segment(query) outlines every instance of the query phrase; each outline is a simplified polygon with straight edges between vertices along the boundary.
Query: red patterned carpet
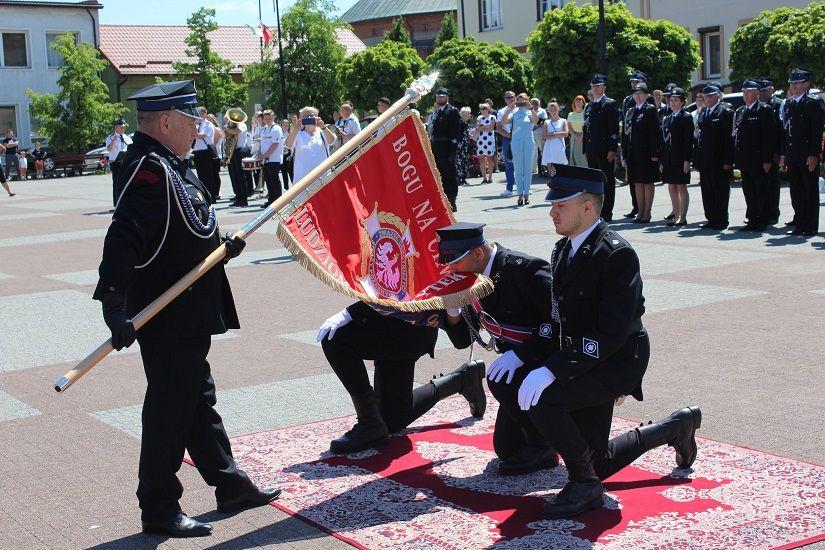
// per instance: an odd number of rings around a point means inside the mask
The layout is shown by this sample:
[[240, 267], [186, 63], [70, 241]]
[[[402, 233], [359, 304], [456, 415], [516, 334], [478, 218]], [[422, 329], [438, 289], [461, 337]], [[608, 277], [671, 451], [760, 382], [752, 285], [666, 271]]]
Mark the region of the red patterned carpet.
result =
[[[495, 472], [497, 461], [492, 450], [492, 430], [496, 406], [494, 399], [483, 421], [469, 419], [465, 400], [455, 398], [439, 404], [409, 430], [378, 450], [341, 457], [327, 454], [328, 442], [352, 426], [352, 416], [233, 438], [233, 450], [242, 467], [261, 485], [277, 485], [285, 489], [277, 507], [303, 518], [355, 546], [369, 548], [519, 548], [542, 549], [608, 547], [613, 548], [790, 548], [825, 539], [825, 468], [720, 442], [701, 440], [695, 471], [674, 470], [674, 453], [669, 447], [656, 449], [605, 482], [605, 506], [573, 520], [541, 520], [540, 511], [544, 498], [560, 489], [567, 477], [564, 467], [519, 477], [498, 477]], [[614, 419], [613, 429], [619, 433], [635, 425], [629, 421]]]

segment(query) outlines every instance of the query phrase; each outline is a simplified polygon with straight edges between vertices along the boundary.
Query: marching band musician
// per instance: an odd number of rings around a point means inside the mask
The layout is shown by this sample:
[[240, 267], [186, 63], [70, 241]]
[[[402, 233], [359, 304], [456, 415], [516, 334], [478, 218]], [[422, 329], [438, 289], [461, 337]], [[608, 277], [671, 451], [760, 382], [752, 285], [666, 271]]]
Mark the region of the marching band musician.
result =
[[198, 109], [201, 119], [198, 123], [196, 137], [193, 148], [193, 155], [196, 170], [198, 177], [204, 184], [211, 195], [213, 203], [216, 202], [219, 192], [219, 175], [215, 161], [218, 155], [215, 143], [215, 127], [207, 117], [207, 112], [206, 108], [201, 106]]
[[263, 159], [264, 163], [263, 170], [263, 175], [267, 188], [267, 201], [260, 208], [265, 208], [275, 200], [281, 196], [282, 192], [279, 175], [283, 158], [284, 146], [284, 135], [280, 126], [275, 123], [275, 116], [272, 110], [268, 109], [263, 111], [264, 125], [261, 130], [259, 158]]
[[113, 186], [113, 205], [116, 206], [121, 191], [117, 185], [119, 171], [126, 152], [128, 148], [132, 143], [132, 139], [124, 133], [125, 129], [128, 125], [123, 118], [119, 118], [113, 122], [114, 132], [107, 137], [105, 141], [105, 145], [108, 152], [108, 158], [112, 176]]
[[280, 489], [258, 489], [235, 463], [221, 417], [215, 409], [215, 386], [207, 359], [212, 336], [240, 326], [223, 265], [217, 264], [137, 331], [130, 320], [224, 242], [227, 259], [239, 255], [245, 244], [241, 238], [221, 238], [209, 191], [181, 159], [190, 150], [199, 119], [194, 82], [188, 81], [151, 84], [128, 99], [137, 101], [138, 132], [124, 159], [117, 184], [124, 186], [105, 239], [94, 299], [102, 301], [104, 319], [112, 334], [111, 343], [118, 351], [138, 340], [147, 383], [142, 415], [142, 430], [137, 493], [144, 531], [176, 537], [209, 536], [212, 526], [184, 515], [179, 504], [183, 488], [176, 476], [186, 450], [206, 483], [214, 487], [218, 512], [229, 513], [266, 504], [278, 497]]
[[227, 152], [228, 160], [228, 170], [234, 194], [234, 198], [229, 206], [240, 207], [248, 206], [248, 197], [253, 193], [253, 185], [251, 172], [243, 170], [242, 159], [251, 155], [251, 136], [247, 129], [245, 122], [235, 122], [230, 120], [225, 125], [224, 132], [228, 136], [227, 143], [234, 142], [234, 146]]

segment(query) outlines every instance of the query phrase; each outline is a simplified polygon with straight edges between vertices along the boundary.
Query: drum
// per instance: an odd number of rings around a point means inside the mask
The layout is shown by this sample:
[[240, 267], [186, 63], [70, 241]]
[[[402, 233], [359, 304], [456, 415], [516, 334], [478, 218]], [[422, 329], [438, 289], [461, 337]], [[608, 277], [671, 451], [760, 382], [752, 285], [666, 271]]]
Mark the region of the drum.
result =
[[258, 170], [262, 169], [263, 165], [263, 160], [256, 157], [248, 157], [242, 159], [242, 167], [244, 171], [251, 171]]

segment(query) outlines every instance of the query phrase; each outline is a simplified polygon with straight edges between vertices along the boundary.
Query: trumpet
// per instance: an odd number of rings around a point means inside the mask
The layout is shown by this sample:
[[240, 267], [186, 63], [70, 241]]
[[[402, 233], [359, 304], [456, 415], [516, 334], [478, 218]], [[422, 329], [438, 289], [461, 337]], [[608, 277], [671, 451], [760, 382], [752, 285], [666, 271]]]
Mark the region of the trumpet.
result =
[[[247, 114], [240, 108], [235, 107], [227, 109], [225, 116], [228, 119], [226, 123], [226, 128], [231, 129], [236, 129], [239, 123], [244, 123], [248, 118]], [[224, 156], [227, 166], [231, 161], [238, 138], [238, 134], [228, 134], [224, 142], [225, 153]]]

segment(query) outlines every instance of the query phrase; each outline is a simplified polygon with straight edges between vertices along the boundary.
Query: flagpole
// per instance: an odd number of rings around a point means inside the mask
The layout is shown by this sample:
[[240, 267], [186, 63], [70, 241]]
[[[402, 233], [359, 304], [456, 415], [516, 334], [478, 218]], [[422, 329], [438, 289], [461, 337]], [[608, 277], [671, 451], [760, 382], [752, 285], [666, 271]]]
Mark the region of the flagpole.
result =
[[281, 99], [281, 115], [282, 119], [287, 119], [287, 102], [285, 76], [285, 68], [283, 56], [282, 37], [279, 9], [279, 4], [278, 0], [274, 0], [274, 5], [276, 14], [277, 34], [279, 54], [279, 67]]
[[[262, 32], [263, 29], [262, 14], [261, 0], [258, 0], [259, 22], [259, 28]], [[263, 36], [259, 37], [260, 49], [260, 58], [263, 63], [264, 57], [264, 41]]]
[[[406, 93], [383, 113], [299, 181], [294, 183], [284, 194], [266, 207], [261, 213], [233, 235], [245, 239], [273, 217], [283, 208], [337, 164], [345, 159], [391, 119], [400, 113], [411, 103], [417, 102], [435, 86], [439, 73], [433, 73], [413, 81]], [[221, 245], [199, 264], [136, 315], [131, 321], [136, 331], [142, 327], [153, 317], [225, 257], [226, 247]], [[114, 350], [109, 338], [54, 384], [54, 390], [61, 393], [72, 385], [105, 357]]]

